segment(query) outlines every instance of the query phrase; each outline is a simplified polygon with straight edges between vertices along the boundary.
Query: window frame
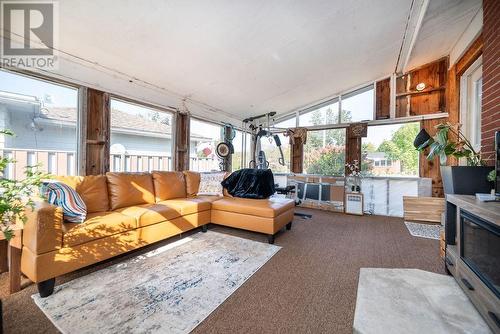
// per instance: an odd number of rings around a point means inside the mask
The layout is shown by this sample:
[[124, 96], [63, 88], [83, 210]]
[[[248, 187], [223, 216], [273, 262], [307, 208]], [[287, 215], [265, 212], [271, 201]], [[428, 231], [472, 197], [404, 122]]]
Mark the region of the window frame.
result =
[[[215, 121], [202, 119], [198, 117], [190, 115], [189, 116], [189, 130], [188, 149], [188, 155], [189, 161], [188, 170], [190, 170], [191, 158], [191, 120], [195, 120], [203, 123], [207, 123], [218, 126], [222, 128], [224, 127], [224, 123]], [[221, 134], [221, 141], [223, 140], [223, 136]], [[204, 173], [205, 172], [195, 171], [200, 173]]]
[[342, 124], [342, 101], [360, 94], [362, 94], [371, 90], [373, 91], [372, 112], [372, 118], [368, 120], [359, 120], [359, 121], [343, 123], [344, 124], [349, 124], [363, 122], [367, 122], [376, 121], [376, 82], [370, 83], [372, 84], [365, 85], [361, 87], [343, 94], [339, 95], [339, 124]]
[[337, 103], [338, 107], [337, 108], [337, 112], [338, 114], [336, 122], [332, 123], [324, 124], [319, 125], [321, 126], [336, 125], [341, 124], [341, 95], [334, 97], [318, 104], [312, 106], [299, 111], [297, 114], [297, 120], [296, 122], [298, 126], [301, 126], [300, 121], [300, 116], [308, 114], [313, 112], [324, 107]]
[[[308, 132], [326, 131], [331, 130], [338, 130], [343, 129], [344, 131], [345, 144], [344, 145], [344, 166], [345, 166], [347, 155], [347, 139], [348, 141], [347, 135], [348, 135], [346, 127], [333, 127], [335, 128], [322, 129], [308, 130]], [[326, 174], [323, 176], [334, 177], [345, 177], [345, 168], [342, 168], [343, 172], [339, 175], [326, 175]], [[305, 165], [306, 153], [305, 147], [307, 144], [304, 147], [302, 157], [302, 165], [305, 166]]]
[[[170, 171], [174, 171], [176, 164], [175, 144], [176, 140], [176, 116], [178, 112], [177, 110], [158, 106], [153, 104], [136, 100], [111, 93], [107, 93], [109, 97], [109, 141], [111, 144], [111, 131], [112, 133], [111, 105], [112, 99], [122, 103], [132, 104], [138, 107], [154, 110], [165, 113], [170, 114], [172, 119], [171, 130], [172, 128], [171, 139], [171, 165]], [[125, 165], [131, 162], [124, 161]], [[110, 158], [111, 162], [111, 152], [109, 152]]]
[[77, 112], [76, 125], [75, 124], [76, 132], [75, 171], [75, 175], [78, 176], [84, 175], [85, 170], [86, 152], [85, 148], [86, 144], [84, 141], [83, 136], [86, 132], [87, 127], [86, 116], [86, 87], [80, 84], [74, 83], [68, 81], [38, 73], [18, 68], [6, 67], [0, 67], [0, 71], [2, 71], [16, 75], [22, 76], [29, 79], [38, 80], [50, 84], [77, 90], [77, 104], [76, 108]]
[[[424, 160], [420, 152], [417, 154], [418, 158], [417, 172], [416, 175], [406, 175], [402, 174], [390, 175], [367, 175], [363, 177], [381, 177], [386, 178], [390, 177], [403, 178], [421, 178], [421, 165]], [[368, 128], [373, 127], [393, 125], [399, 125], [403, 126], [407, 124], [411, 124], [414, 123], [419, 125], [419, 130], [423, 128], [421, 121], [423, 119], [420, 117], [419, 119], [400, 121], [402, 122], [378, 122], [374, 124], [367, 123]], [[374, 160], [374, 167], [388, 167], [392, 168], [394, 166], [393, 162], [398, 160], [392, 160], [387, 157], [383, 158], [385, 159]], [[363, 143], [363, 140], [367, 140], [369, 138], [367, 134], [367, 136], [362, 138], [362, 147]], [[365, 161], [362, 156], [361, 164]], [[361, 151], [361, 155], [363, 155], [363, 151]], [[379, 165], [376, 165], [378, 161]], [[401, 167], [401, 161], [400, 163], [400, 169]], [[384, 164], [381, 163], [384, 162]]]

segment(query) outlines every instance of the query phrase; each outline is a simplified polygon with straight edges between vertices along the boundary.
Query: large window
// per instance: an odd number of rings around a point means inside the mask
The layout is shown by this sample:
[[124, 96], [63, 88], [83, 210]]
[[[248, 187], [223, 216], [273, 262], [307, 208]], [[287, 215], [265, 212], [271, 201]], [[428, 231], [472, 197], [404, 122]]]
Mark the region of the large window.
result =
[[343, 129], [334, 129], [314, 131], [308, 131], [308, 135], [306, 145], [304, 145], [304, 173], [311, 174], [315, 174], [335, 176], [340, 176], [344, 175], [345, 167], [345, 152], [346, 130], [342, 128]]
[[362, 173], [368, 176], [419, 176], [419, 152], [413, 147], [413, 141], [420, 129], [418, 121], [415, 123], [410, 123], [389, 125], [369, 126], [368, 129], [367, 137], [362, 139]]
[[280, 141], [283, 154], [284, 162], [284, 166], [280, 162], [281, 155], [279, 149], [276, 144], [274, 138], [269, 137], [262, 137], [260, 141], [260, 148], [265, 154], [266, 158], [269, 163], [269, 168], [275, 173], [290, 173], [290, 151], [289, 138], [284, 136], [281, 132], [278, 134]]
[[156, 170], [172, 170], [172, 114], [164, 111], [116, 99], [111, 99], [111, 127], [110, 170], [117, 172], [144, 172]]
[[322, 125], [335, 124], [339, 123], [339, 106], [338, 99], [334, 99], [317, 106], [315, 106], [313, 110], [307, 110], [300, 113], [299, 120], [299, 126], [311, 126]]
[[235, 136], [232, 142], [234, 149], [234, 153], [232, 156], [232, 170], [234, 171], [243, 168], [242, 165], [244, 157], [243, 155], [244, 151], [243, 148], [244, 133], [238, 130], [235, 131]]
[[0, 154], [14, 159], [16, 162], [9, 165], [4, 172], [4, 177], [18, 179], [24, 178], [24, 166], [39, 164], [44, 171], [52, 174], [63, 175], [75, 175], [77, 171], [77, 133], [78, 105], [78, 92], [76, 88], [36, 79], [6, 71], [0, 70], [0, 129], [9, 129], [14, 132], [15, 136], [0, 135]]
[[216, 171], [220, 170], [220, 162], [216, 154], [216, 147], [223, 139], [223, 127], [212, 123], [200, 121], [191, 117], [190, 124], [190, 170], [201, 172]]
[[275, 126], [279, 128], [295, 128], [296, 126], [296, 117], [292, 117], [285, 120], [280, 121], [277, 123], [275, 123]]
[[374, 108], [374, 94], [373, 85], [371, 85], [366, 87], [341, 96], [341, 101], [342, 111], [341, 115], [341, 119], [342, 123], [365, 121], [366, 120], [373, 120]]

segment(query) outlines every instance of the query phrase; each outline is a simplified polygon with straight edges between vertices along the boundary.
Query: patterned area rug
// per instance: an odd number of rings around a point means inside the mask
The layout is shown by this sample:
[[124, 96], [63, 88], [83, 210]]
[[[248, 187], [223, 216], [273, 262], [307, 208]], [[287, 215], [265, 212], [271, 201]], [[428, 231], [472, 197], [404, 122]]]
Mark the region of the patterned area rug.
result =
[[440, 238], [441, 225], [437, 224], [422, 224], [410, 222], [405, 222], [405, 224], [409, 232], [412, 236], [426, 238], [439, 240]]
[[38, 294], [32, 296], [35, 302], [61, 332], [66, 333], [189, 333], [274, 255], [281, 247], [253, 241], [210, 231], [206, 233], [198, 233], [152, 251], [56, 287], [54, 294], [46, 298], [40, 298]]

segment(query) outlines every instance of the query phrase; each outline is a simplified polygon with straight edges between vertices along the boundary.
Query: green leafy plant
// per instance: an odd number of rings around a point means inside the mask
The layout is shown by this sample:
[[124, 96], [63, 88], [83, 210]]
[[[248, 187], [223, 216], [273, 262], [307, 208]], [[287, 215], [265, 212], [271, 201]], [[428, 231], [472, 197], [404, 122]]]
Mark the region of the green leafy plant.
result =
[[[0, 157], [0, 229], [4, 235], [5, 239], [9, 240], [14, 236], [12, 226], [18, 222], [22, 222], [23, 224], [27, 221], [26, 208], [34, 209], [36, 195], [43, 179], [48, 177], [48, 175], [38, 170], [39, 165], [33, 166], [26, 166], [24, 171], [25, 177], [23, 180], [15, 180], [4, 178], [4, 169], [11, 163], [15, 163], [15, 160], [5, 157]], [[9, 130], [0, 130], [0, 135], [13, 136], [13, 132]]]
[[496, 170], [493, 170], [489, 172], [487, 176], [487, 180], [491, 182], [495, 182], [496, 178]]
[[[475, 150], [469, 140], [465, 137], [460, 129], [460, 124], [454, 125], [448, 122], [436, 125], [437, 132], [435, 136], [428, 139], [428, 140], [418, 147], [419, 152], [429, 146], [429, 152], [427, 156], [427, 160], [433, 160], [437, 155], [439, 158], [441, 166], [446, 164], [448, 156], [453, 156], [457, 158], [466, 158], [468, 166], [484, 166], [485, 164], [481, 158], [480, 153]], [[453, 134], [454, 139], [450, 139], [450, 134]]]

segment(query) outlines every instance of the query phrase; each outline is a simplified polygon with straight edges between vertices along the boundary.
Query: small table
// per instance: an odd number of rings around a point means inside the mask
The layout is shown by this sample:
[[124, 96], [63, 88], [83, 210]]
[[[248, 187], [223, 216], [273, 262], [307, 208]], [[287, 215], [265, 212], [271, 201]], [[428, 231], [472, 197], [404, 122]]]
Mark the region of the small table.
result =
[[0, 232], [0, 274], [9, 270], [9, 290], [10, 294], [20, 291], [21, 287], [21, 270], [20, 272], [22, 245], [22, 234], [23, 224], [18, 224], [13, 226], [14, 236], [10, 241], [5, 240], [4, 234]]

